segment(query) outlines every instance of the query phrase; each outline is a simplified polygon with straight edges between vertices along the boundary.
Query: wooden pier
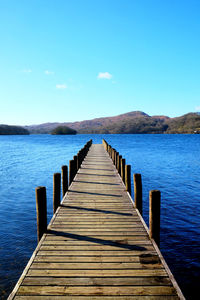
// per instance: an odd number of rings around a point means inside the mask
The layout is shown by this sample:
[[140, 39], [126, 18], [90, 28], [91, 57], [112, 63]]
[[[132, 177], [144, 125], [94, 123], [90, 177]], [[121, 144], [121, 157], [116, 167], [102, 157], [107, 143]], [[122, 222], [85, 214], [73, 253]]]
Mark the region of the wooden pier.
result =
[[94, 143], [90, 148], [78, 171], [56, 211], [49, 225], [46, 233], [44, 233], [26, 268], [8, 299], [22, 300], [27, 299], [74, 299], [78, 300], [117, 299], [166, 299], [185, 299], [161, 254], [157, 245], [153, 239], [149, 237], [149, 231], [140, 214], [139, 210], [135, 208], [126, 186], [119, 175], [115, 165], [117, 166], [117, 155], [113, 158], [116, 163], [114, 166], [113, 161], [103, 145]]

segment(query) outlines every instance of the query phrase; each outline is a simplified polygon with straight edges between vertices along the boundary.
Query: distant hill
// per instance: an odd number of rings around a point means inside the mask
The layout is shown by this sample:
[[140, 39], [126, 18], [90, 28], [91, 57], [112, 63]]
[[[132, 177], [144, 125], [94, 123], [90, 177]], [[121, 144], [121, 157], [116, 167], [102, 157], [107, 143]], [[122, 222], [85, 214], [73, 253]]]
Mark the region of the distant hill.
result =
[[166, 122], [168, 126], [167, 133], [200, 133], [200, 115], [197, 113], [189, 113], [182, 116], [170, 119]]
[[22, 127], [18, 126], [2, 125], [0, 125], [0, 135], [28, 135], [29, 133], [30, 132], [26, 129]]
[[138, 111], [135, 111], [127, 113], [112, 117], [96, 118], [91, 120], [87, 120], [78, 122], [52, 123], [44, 123], [44, 124], [28, 126], [24, 127], [34, 134], [42, 133], [51, 133], [52, 130], [59, 126], [67, 126], [77, 131], [77, 133], [109, 133], [113, 134], [118, 133], [124, 134], [122, 133], [200, 133], [200, 115], [197, 113], [189, 113], [180, 117], [172, 118], [165, 116], [160, 115], [156, 116], [150, 116], [144, 112]]
[[55, 128], [58, 126], [67, 126], [73, 129], [77, 130], [78, 134], [81, 130], [91, 130], [94, 128], [99, 128], [103, 126], [107, 126], [124, 119], [125, 118], [133, 118], [141, 116], [148, 116], [148, 115], [142, 112], [136, 111], [132, 112], [131, 112], [112, 117], [94, 118], [96, 119], [81, 121], [75, 122], [71, 122], [57, 123], [59, 122], [51, 123], [44, 123], [39, 125], [35, 125], [25, 126], [31, 133], [49, 133]]

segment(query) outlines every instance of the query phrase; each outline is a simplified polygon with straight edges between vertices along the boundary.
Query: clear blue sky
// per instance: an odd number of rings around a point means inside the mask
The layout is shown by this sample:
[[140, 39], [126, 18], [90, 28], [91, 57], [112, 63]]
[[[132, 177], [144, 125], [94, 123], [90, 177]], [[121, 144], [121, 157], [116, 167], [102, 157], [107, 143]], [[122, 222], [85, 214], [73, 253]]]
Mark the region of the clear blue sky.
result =
[[58, 121], [57, 122], [82, 120], [105, 116], [112, 116], [131, 111], [140, 110], [152, 115], [161, 114], [171, 116], [179, 116], [185, 113], [200, 110], [200, 0], [195, 0], [72, 0], [0, 0], [0, 113], [0, 123], [24, 125]]

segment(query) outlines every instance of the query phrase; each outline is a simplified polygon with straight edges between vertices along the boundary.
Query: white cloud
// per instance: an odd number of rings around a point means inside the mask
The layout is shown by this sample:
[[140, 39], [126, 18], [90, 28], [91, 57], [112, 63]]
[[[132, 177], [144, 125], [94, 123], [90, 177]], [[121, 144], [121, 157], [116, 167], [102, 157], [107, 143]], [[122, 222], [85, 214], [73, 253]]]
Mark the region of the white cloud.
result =
[[67, 87], [67, 85], [65, 84], [57, 84], [56, 87], [58, 89], [66, 89]]
[[195, 109], [195, 111], [200, 111], [200, 106], [196, 106]]
[[109, 79], [109, 81], [112, 77], [112, 75], [110, 73], [106, 72], [99, 72], [98, 76], [96, 77], [99, 79]]
[[21, 71], [24, 73], [31, 73], [33, 71], [30, 69], [25, 69]]
[[52, 71], [46, 70], [43, 72], [47, 75], [54, 75], [54, 72]]

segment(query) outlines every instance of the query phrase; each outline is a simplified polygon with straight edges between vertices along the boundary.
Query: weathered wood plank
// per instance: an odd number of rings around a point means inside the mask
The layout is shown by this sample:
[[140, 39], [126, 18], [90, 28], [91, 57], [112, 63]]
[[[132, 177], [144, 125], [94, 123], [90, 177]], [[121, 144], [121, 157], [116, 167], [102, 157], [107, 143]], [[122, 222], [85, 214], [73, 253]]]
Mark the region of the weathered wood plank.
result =
[[63, 256], [59, 256], [53, 255], [55, 256], [47, 255], [37, 255], [35, 258], [34, 262], [103, 262], [139, 262], [140, 260], [139, 256], [104, 256], [100, 255], [86, 256], [71, 256], [67, 255]]
[[[70, 296], [66, 295], [64, 296], [60, 295], [58, 296], [54, 295], [53, 298], [55, 300], [63, 300], [61, 299], [70, 300], [114, 300], [118, 299], [120, 300], [124, 299], [122, 300], [174, 300], [181, 299], [177, 296], [166, 295], [162, 296], [163, 295], [155, 296], [150, 296], [140, 295], [138, 299], [138, 296], [119, 296], [121, 295], [109, 296], [104, 295], [102, 296], [79, 296], [81, 295], [74, 296], [76, 295]], [[15, 299], [18, 300], [26, 300], [24, 299], [33, 300], [43, 300], [41, 299], [48, 300], [52, 300], [52, 296], [48, 296], [44, 295], [40, 296], [39, 295], [35, 296], [29, 296], [25, 295], [27, 296], [16, 296]]]
[[[51, 230], [55, 233], [56, 231], [59, 235], [62, 232], [63, 235], [67, 235], [67, 234], [75, 237], [79, 235], [80, 237], [84, 237], [85, 236], [86, 238], [91, 237], [97, 237], [101, 236], [102, 238], [108, 236], [114, 236], [112, 237], [119, 236], [123, 237], [132, 236], [146, 236], [146, 232], [144, 231], [126, 231], [128, 232], [123, 231], [119, 231], [113, 232], [114, 231], [108, 232], [110, 231], [104, 232], [103, 230], [101, 231], [87, 231], [87, 234], [84, 230], [84, 232], [81, 233], [80, 231], [73, 230], [75, 231], [62, 228], [60, 229], [55, 227]], [[85, 235], [84, 233], [85, 232]]]
[[107, 256], [111, 256], [115, 255], [116, 256], [132, 256], [136, 255], [149, 254], [154, 255], [157, 253], [155, 252], [146, 250], [130, 251], [127, 250], [125, 251], [114, 250], [116, 251], [108, 250], [93, 250], [89, 251], [83, 250], [82, 251], [76, 250], [70, 250], [72, 251], [66, 250], [60, 250], [56, 249], [58, 250], [42, 250], [38, 251], [38, 255], [52, 255], [61, 256], [70, 255], [75, 256], [73, 255], [80, 256], [93, 256], [98, 255]]
[[43, 263], [45, 262], [40, 263], [36, 262], [32, 264], [30, 269], [80, 269], [107, 269], [142, 269], [140, 268], [149, 269], [158, 269], [162, 268], [163, 269], [162, 265], [159, 263], [149, 264], [151, 263], [146, 264], [138, 263], [129, 263], [125, 262], [113, 263], [108, 262], [106, 263], [98, 262], [100, 263], [84, 263], [80, 262], [74, 263], [66, 263], [62, 262], [60, 263], [56, 262], [56, 263], [49, 262]]
[[78, 276], [83, 277], [81, 276], [89, 277], [93, 276], [94, 277], [127, 277], [132, 276], [136, 277], [140, 276], [145, 277], [162, 276], [166, 277], [166, 271], [163, 269], [149, 269], [151, 270], [145, 269], [133, 269], [135, 270], [127, 269], [123, 269], [109, 270], [105, 269], [97, 270], [79, 269], [75, 270], [66, 270], [58, 269], [60, 270], [48, 269], [43, 269], [45, 270], [37, 269], [29, 269], [27, 276], [40, 276], [69, 277]]
[[86, 286], [88, 287], [82, 286], [80, 287], [72, 286], [21, 286], [18, 291], [18, 295], [26, 295], [27, 293], [30, 295], [36, 295], [40, 294], [45, 295], [94, 295], [98, 294], [103, 295], [138, 295], [136, 296], [143, 295], [176, 295], [176, 291], [173, 287], [163, 286], [145, 286], [141, 287], [135, 286], [134, 288], [129, 286], [124, 287], [120, 286], [121, 287], [106, 286], [108, 287], [100, 286]]
[[86, 235], [88, 236], [80, 235], [70, 234], [57, 231], [53, 231], [52, 230], [53, 234], [48, 234], [45, 236], [53, 238], [53, 240], [76, 240], [81, 240], [98, 241], [99, 239], [103, 239], [103, 241], [116, 241], [127, 244], [129, 241], [133, 241], [137, 239], [148, 239], [148, 235], [144, 233], [145, 234], [138, 234], [126, 235], [121, 235], [121, 233], [120, 233], [117, 235], [93, 235]]
[[158, 277], [160, 276], [154, 277], [114, 277], [116, 278], [108, 277], [73, 277], [69, 278], [61, 277], [28, 277], [28, 276], [23, 280], [23, 285], [53, 285], [80, 286], [97, 285], [102, 286], [106, 285], [119, 286], [136, 286], [140, 285], [145, 286], [155, 285], [157, 286], [159, 285], [164, 286], [171, 286], [171, 282], [168, 277]]
[[145, 245], [145, 247], [144, 247], [141, 245], [127, 245], [119, 244], [118, 246], [112, 245], [99, 245], [93, 244], [91, 245], [66, 245], [43, 245], [40, 247], [40, 251], [57, 251], [55, 250], [62, 251], [107, 251], [111, 251], [114, 253], [117, 251], [127, 252], [131, 254], [137, 251], [143, 252], [141, 251], [152, 250], [153, 252], [154, 248], [153, 249], [152, 245]]
[[[43, 245], [70, 245], [86, 245], [88, 246], [93, 245], [97, 245], [100, 243], [97, 241], [89, 241], [79, 240], [69, 241], [62, 239], [64, 240], [45, 240], [43, 243]], [[136, 240], [132, 242], [124, 243], [119, 243], [119, 247], [122, 245], [126, 246], [130, 245], [135, 246], [147, 245], [151, 245], [151, 243], [147, 238], [143, 240]], [[112, 245], [112, 244], [116, 243], [117, 246], [117, 242], [104, 241], [102, 244]]]
[[82, 221], [84, 222], [79, 221], [81, 222], [74, 221], [70, 222], [69, 221], [64, 219], [65, 220], [57, 220], [52, 224], [56, 225], [60, 225], [73, 226], [73, 228], [79, 228], [79, 226], [82, 227], [87, 227], [91, 228], [92, 224], [94, 229], [95, 228], [101, 227], [104, 228], [104, 227], [115, 228], [115, 227], [119, 228], [119, 227], [124, 228], [131, 227], [136, 228], [140, 225], [136, 220], [135, 224], [133, 223], [128, 222], [124, 222], [120, 224], [119, 222], [114, 222], [110, 221], [106, 222], [103, 221], [103, 222], [98, 221], [93, 223], [92, 222]]
[[143, 228], [139, 227], [131, 227], [123, 228], [123, 231], [122, 229], [117, 227], [115, 228], [102, 228], [100, 227], [96, 228], [92, 228], [92, 231], [91, 230], [91, 228], [75, 228], [63, 225], [52, 225], [52, 230], [54, 229], [61, 228], [64, 230], [66, 229], [69, 233], [76, 232], [76, 233], [83, 232], [86, 234], [90, 232], [94, 233], [95, 235], [95, 232], [100, 233], [113, 233], [115, 234], [119, 232], [122, 233], [127, 233], [127, 232], [131, 233], [137, 232], [135, 233], [141, 232], [145, 232], [145, 230]]

